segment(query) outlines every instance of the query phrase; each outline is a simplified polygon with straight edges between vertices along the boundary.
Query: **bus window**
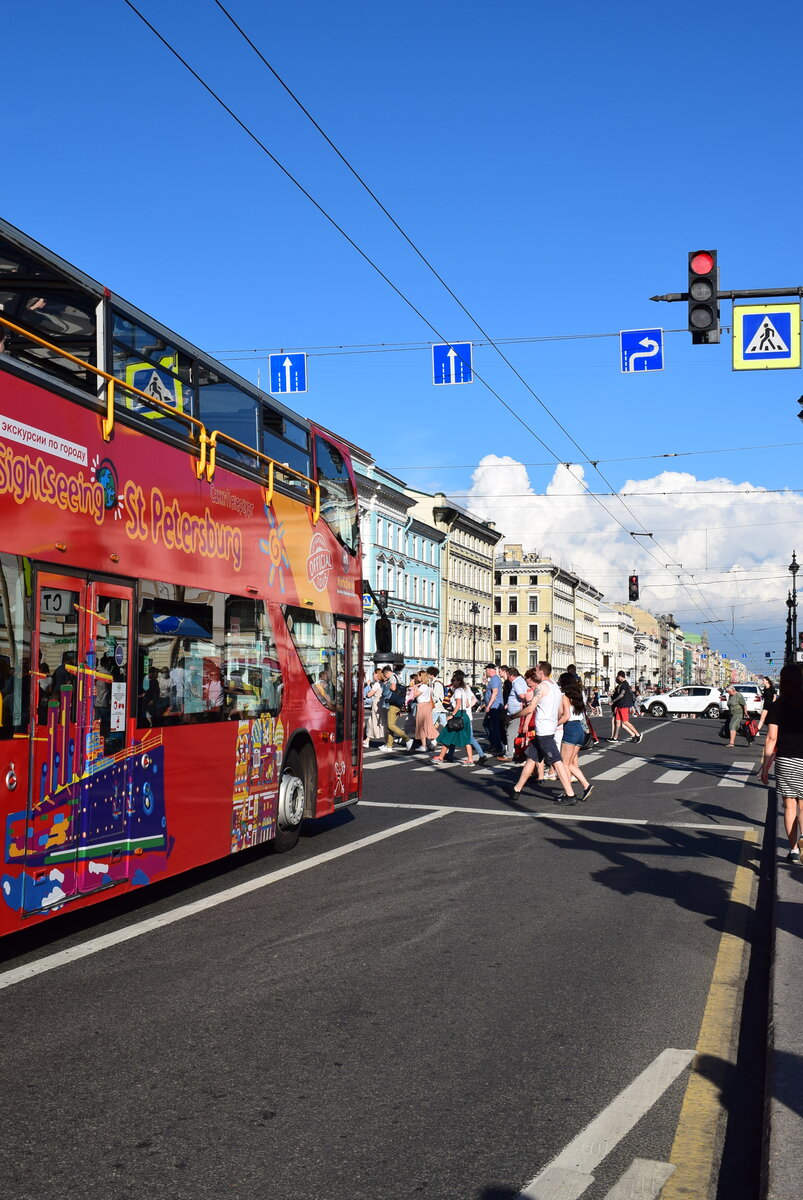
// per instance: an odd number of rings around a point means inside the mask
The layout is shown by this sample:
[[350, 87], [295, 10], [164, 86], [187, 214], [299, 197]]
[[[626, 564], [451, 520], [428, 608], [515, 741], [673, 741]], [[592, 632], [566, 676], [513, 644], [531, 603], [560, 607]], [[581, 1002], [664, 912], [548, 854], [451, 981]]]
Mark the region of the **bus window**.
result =
[[14, 734], [26, 730], [29, 717], [30, 683], [30, 627], [28, 619], [28, 607], [25, 601], [25, 560], [21, 557], [0, 553], [0, 738], [11, 738]]
[[[307, 430], [294, 422], [278, 411], [263, 404], [262, 409], [263, 431], [262, 449], [264, 454], [278, 462], [284, 464], [306, 476], [310, 476], [311, 466], [310, 462], [309, 437]], [[292, 487], [306, 491], [307, 487], [303, 482], [288, 476], [286, 482]]]
[[345, 460], [337, 448], [320, 436], [316, 436], [315, 442], [316, 454], [316, 477], [320, 487], [321, 503], [321, 513], [343, 545], [352, 553], [356, 553], [359, 542], [359, 530], [356, 498]]
[[332, 710], [336, 709], [338, 685], [338, 647], [335, 620], [330, 612], [312, 611], [297, 606], [285, 605], [282, 610], [292, 640], [315, 696], [326, 707]]
[[[258, 434], [259, 404], [258, 400], [202, 363], [199, 368], [199, 393], [200, 407], [199, 416], [209, 432], [218, 430], [253, 449], [258, 449], [260, 444]], [[217, 448], [217, 456], [254, 468], [257, 460], [222, 441]]]
[[[192, 360], [158, 335], [115, 312], [112, 316], [113, 358], [112, 372], [116, 377], [176, 410], [194, 415], [195, 405], [194, 390], [191, 384], [192, 374]], [[169, 416], [154, 408], [150, 408], [137, 394], [120, 389], [118, 401], [130, 411], [150, 420], [166, 423], [169, 428], [186, 434], [186, 426], [181, 422], [172, 422]]]

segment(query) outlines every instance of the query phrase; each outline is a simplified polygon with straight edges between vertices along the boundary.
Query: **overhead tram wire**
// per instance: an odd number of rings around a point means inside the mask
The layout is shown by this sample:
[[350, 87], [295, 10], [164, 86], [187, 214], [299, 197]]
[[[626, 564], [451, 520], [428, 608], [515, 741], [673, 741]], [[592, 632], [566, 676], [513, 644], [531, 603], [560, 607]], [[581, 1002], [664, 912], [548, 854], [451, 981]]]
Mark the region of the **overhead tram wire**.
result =
[[[126, 5], [250, 138], [313, 205], [362, 258], [442, 342], [448, 341], [437, 328], [396, 285], [277, 158], [260, 139], [137, 8], [131, 0], [122, 0]], [[547, 415], [561, 430], [570, 442], [583, 454], [587, 453], [541, 399], [490, 337], [479, 322], [460, 301], [434, 268], [388, 213], [392, 222], [458, 305], [482, 334]], [[475, 376], [497, 400], [553, 457], [556, 463], [565, 463], [557, 454], [498, 393], [478, 372], [474, 371]], [[635, 524], [642, 526], [643, 536], [653, 539], [653, 544], [680, 570], [684, 570], [644, 527], [642, 522], [617, 494], [618, 500]], [[597, 501], [609, 517], [631, 536], [637, 537], [598, 499]], [[595, 469], [606, 485], [613, 491], [611, 483], [596, 465]], [[648, 546], [642, 546], [642, 550], [657, 563], [658, 558]], [[678, 577], [678, 583], [696, 604], [687, 587]], [[358, 179], [357, 173], [347, 164]], [[369, 193], [373, 196], [369, 188], [363, 183]]]

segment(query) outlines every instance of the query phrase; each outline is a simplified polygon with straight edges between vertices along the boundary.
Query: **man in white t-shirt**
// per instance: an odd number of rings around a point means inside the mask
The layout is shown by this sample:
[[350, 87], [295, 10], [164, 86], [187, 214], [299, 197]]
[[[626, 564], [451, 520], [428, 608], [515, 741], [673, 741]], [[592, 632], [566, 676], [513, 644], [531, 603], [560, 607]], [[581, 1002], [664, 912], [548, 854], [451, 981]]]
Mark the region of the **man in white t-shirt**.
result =
[[525, 706], [523, 713], [535, 710], [535, 738], [528, 748], [526, 761], [523, 767], [517, 784], [509, 786], [510, 795], [518, 797], [530, 776], [536, 771], [539, 783], [544, 779], [544, 764], [553, 767], [564, 790], [564, 796], [556, 798], [556, 803], [573, 805], [578, 802], [573, 793], [571, 777], [563, 761], [555, 739], [555, 733], [560, 722], [562, 693], [551, 677], [551, 663], [542, 660], [534, 670], [538, 685], [531, 705]]

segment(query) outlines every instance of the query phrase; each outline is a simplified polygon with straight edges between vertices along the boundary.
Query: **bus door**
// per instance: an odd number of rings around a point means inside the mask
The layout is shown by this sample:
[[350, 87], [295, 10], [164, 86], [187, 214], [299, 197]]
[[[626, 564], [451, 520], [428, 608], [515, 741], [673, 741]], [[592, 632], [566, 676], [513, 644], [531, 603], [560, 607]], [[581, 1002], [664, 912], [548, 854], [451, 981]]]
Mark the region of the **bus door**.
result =
[[363, 739], [364, 713], [361, 653], [361, 624], [338, 619], [336, 627], [337, 644], [336, 663], [336, 749], [334, 799], [337, 804], [354, 798], [358, 795], [359, 761]]
[[42, 572], [38, 573], [34, 611], [32, 693], [33, 732], [25, 852], [26, 864], [23, 905], [27, 913], [56, 906], [76, 895], [119, 883], [126, 877], [125, 840], [130, 768], [128, 706], [130, 682], [130, 625], [133, 606], [133, 588], [72, 576]]

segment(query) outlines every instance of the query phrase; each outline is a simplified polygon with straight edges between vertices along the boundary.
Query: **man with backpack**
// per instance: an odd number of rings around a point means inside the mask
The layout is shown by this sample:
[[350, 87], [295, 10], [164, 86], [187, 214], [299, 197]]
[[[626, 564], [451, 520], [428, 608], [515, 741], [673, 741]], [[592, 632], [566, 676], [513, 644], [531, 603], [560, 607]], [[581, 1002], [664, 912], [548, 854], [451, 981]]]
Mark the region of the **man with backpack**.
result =
[[400, 739], [405, 745], [408, 739], [404, 729], [398, 724], [399, 718], [404, 706], [404, 692], [397, 676], [389, 666], [384, 666], [382, 670], [383, 680], [380, 706], [387, 714], [387, 736], [385, 746], [379, 748], [381, 752], [392, 752], [395, 738]]
[[607, 741], [612, 742], [619, 741], [619, 732], [622, 727], [632, 734], [632, 740], [637, 743], [641, 741], [641, 736], [629, 720], [631, 710], [635, 708], [636, 702], [625, 672], [619, 671], [616, 677], [616, 686], [610, 698], [612, 713], [612, 735]]

